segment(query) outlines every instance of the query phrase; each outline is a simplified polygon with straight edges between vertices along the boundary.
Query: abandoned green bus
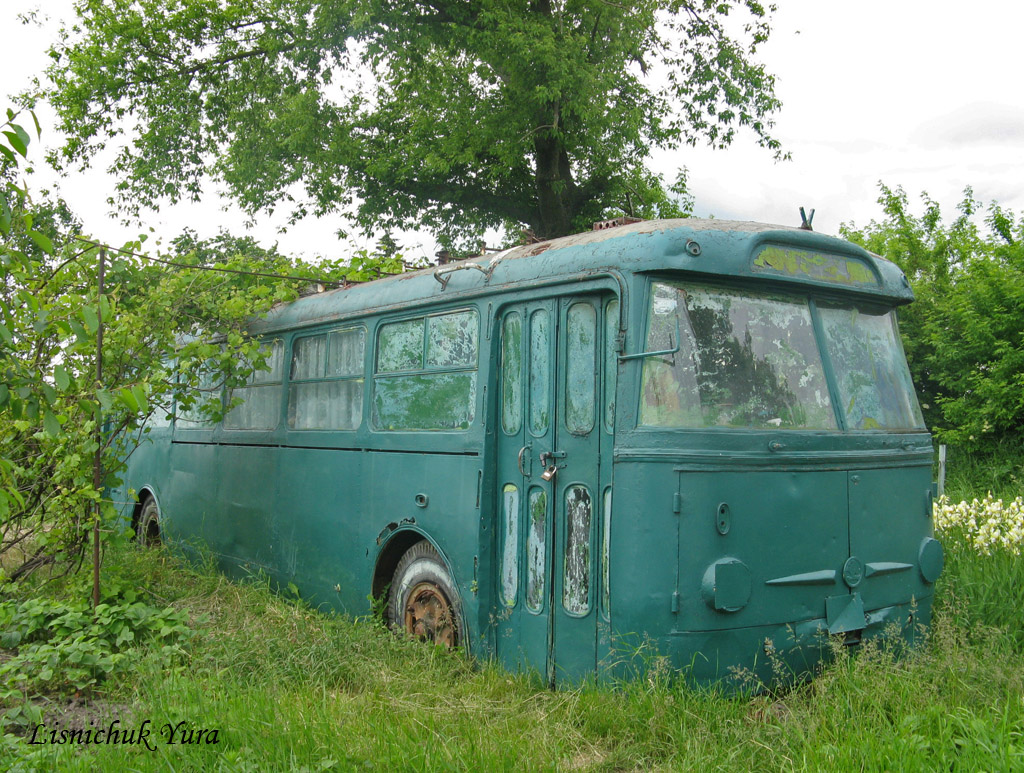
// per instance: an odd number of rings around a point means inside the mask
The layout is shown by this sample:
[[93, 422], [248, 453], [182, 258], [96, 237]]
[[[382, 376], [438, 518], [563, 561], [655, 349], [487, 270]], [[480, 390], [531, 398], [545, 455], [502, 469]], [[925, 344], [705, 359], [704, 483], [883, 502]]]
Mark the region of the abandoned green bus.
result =
[[396, 627], [558, 683], [637, 673], [655, 654], [699, 683], [727, 679], [738, 670], [768, 680], [782, 667], [794, 676], [811, 673], [837, 640], [850, 646], [884, 632], [908, 638], [929, 622], [933, 585], [943, 566], [942, 548], [932, 537], [932, 452], [898, 336], [894, 310], [913, 296], [899, 268], [846, 241], [803, 230], [741, 222], [675, 220], [643, 222], [567, 237], [303, 298], [252, 324], [271, 352], [267, 368], [229, 396], [243, 401], [216, 425], [179, 418], [155, 429], [131, 455], [121, 497], [139, 537], [208, 548], [230, 573], [263, 572], [282, 586], [292, 582], [312, 605], [362, 616], [376, 597]]

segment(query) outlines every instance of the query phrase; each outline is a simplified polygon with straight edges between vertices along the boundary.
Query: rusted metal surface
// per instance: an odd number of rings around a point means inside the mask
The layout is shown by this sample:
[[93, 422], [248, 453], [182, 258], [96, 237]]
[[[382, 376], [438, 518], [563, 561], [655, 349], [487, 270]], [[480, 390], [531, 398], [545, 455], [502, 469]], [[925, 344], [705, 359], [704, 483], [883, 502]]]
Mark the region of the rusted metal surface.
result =
[[592, 231], [597, 231], [624, 226], [636, 223], [643, 222], [643, 218], [625, 216], [602, 221], [593, 222]]
[[451, 603], [434, 583], [422, 582], [410, 589], [404, 617], [404, 630], [416, 638], [443, 645], [449, 648], [454, 647], [457, 641], [457, 627]]

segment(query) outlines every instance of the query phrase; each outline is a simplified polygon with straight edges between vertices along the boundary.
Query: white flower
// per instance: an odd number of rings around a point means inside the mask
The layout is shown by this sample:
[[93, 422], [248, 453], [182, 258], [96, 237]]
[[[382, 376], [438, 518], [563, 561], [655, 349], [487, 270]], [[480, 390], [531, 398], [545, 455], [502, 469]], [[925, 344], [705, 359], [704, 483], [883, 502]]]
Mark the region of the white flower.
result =
[[1019, 497], [1008, 503], [995, 499], [989, 492], [981, 501], [974, 499], [969, 503], [964, 501], [952, 506], [947, 497], [942, 497], [933, 504], [934, 525], [937, 531], [948, 538], [962, 538], [980, 554], [991, 555], [993, 549], [1004, 550], [1016, 556], [1020, 555], [1024, 540], [1024, 498]]

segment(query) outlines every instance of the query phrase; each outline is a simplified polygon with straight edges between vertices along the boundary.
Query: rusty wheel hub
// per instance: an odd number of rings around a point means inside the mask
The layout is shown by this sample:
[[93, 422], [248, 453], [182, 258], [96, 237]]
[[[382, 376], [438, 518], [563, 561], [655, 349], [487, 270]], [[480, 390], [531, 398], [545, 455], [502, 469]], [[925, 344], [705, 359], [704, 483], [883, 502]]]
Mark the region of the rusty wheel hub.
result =
[[448, 648], [454, 647], [456, 642], [456, 631], [451, 606], [448, 600], [437, 586], [429, 582], [422, 582], [413, 587], [409, 594], [405, 609], [404, 628], [410, 634], [420, 639], [441, 644]]

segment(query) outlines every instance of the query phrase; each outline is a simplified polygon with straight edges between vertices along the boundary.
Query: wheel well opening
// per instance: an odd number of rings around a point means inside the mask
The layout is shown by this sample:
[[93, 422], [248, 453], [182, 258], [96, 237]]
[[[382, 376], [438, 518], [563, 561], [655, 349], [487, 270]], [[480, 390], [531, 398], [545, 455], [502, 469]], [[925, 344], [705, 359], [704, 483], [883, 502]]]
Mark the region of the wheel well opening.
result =
[[410, 547], [424, 539], [422, 534], [412, 531], [402, 531], [392, 536], [379, 555], [373, 577], [372, 590], [373, 598], [378, 605], [381, 614], [386, 620], [387, 614], [387, 601], [389, 588], [393, 578], [394, 573], [401, 558]]
[[[152, 492], [145, 488], [138, 492], [137, 501], [133, 508], [131, 522], [131, 528], [137, 540], [140, 538], [139, 532], [142, 513], [148, 501], [155, 498]], [[149, 527], [150, 534], [146, 535], [147, 539], [160, 540], [160, 528], [158, 522], [152, 522]]]
[[137, 495], [137, 500], [133, 508], [131, 522], [131, 529], [137, 534], [142, 511], [147, 500], [153, 496], [151, 492], [147, 489], [141, 489]]

